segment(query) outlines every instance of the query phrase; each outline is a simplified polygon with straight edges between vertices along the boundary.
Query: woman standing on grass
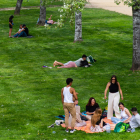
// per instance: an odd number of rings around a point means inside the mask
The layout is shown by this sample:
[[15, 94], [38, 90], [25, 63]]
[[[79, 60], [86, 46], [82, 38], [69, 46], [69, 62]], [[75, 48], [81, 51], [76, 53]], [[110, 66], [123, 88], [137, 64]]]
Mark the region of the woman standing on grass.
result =
[[[106, 95], [109, 88], [108, 107], [107, 118], [110, 119], [111, 119], [112, 116], [113, 118], [113, 109], [114, 109], [116, 117], [118, 118], [122, 118], [121, 117], [118, 104], [119, 104], [120, 99], [120, 95], [121, 94], [121, 98], [123, 101], [123, 95], [119, 82], [117, 82], [117, 78], [114, 74], [111, 78], [110, 82], [108, 82], [104, 93], [104, 97], [105, 99], [107, 98]], [[119, 95], [119, 91], [120, 93]]]
[[11, 37], [12, 30], [13, 24], [13, 20], [12, 20], [14, 17], [12, 14], [9, 19], [9, 29], [10, 27], [9, 33], [9, 37]]

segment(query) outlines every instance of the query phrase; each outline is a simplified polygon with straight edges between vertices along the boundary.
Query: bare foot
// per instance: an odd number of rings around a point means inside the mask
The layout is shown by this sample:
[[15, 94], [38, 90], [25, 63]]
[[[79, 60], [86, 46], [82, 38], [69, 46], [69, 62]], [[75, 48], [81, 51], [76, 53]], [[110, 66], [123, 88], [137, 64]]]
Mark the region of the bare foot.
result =
[[56, 59], [53, 64], [54, 68], [56, 65], [56, 61], [57, 63]]

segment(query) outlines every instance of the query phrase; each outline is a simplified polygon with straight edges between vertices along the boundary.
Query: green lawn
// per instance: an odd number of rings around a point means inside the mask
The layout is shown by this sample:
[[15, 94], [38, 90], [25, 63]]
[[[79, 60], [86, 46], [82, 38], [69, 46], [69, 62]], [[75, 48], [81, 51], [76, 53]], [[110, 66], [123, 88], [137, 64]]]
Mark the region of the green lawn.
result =
[[[87, 134], [81, 131], [77, 131], [73, 134], [66, 134], [63, 127], [57, 126], [53, 128], [48, 128], [56, 119], [54, 116], [64, 114], [61, 102], [61, 88], [65, 86], [65, 82], [66, 78], [70, 77], [74, 79], [73, 86], [79, 94], [79, 104], [81, 107], [81, 111], [84, 111], [89, 98], [93, 96], [103, 110], [107, 103], [104, 99], [103, 100], [105, 87], [111, 76], [113, 74], [117, 75], [119, 81], [124, 95], [124, 104], [129, 110], [135, 106], [136, 106], [140, 112], [140, 87], [139, 89], [140, 81], [140, 71], [132, 72], [130, 70], [132, 63], [132, 17], [100, 9], [85, 9], [82, 14], [83, 38], [83, 42], [79, 43], [73, 43], [74, 37], [74, 29], [71, 29], [68, 22], [66, 22], [65, 27], [56, 30], [54, 25], [51, 26], [50, 30], [45, 29], [45, 27], [39, 27], [35, 25], [39, 14], [39, 9], [31, 10], [22, 10], [20, 16], [15, 16], [14, 20], [13, 34], [18, 30], [19, 24], [25, 23], [30, 30], [30, 34], [34, 36], [34, 38], [9, 38], [8, 35], [9, 30], [8, 25], [8, 18], [15, 11], [0, 11], [0, 24], [1, 22], [0, 31], [0, 76], [0, 108], [1, 106], [0, 113], [1, 118], [0, 121], [0, 140], [61, 140], [65, 139], [70, 140], [88, 140], [92, 139], [97, 140], [101, 140], [105, 139], [112, 140], [140, 140], [140, 129], [138, 128], [135, 133], [116, 133], [112, 132], [109, 134], [105, 133]], [[46, 68], [42, 68], [43, 65], [52, 66], [54, 61], [57, 60], [64, 63], [71, 60], [75, 60], [81, 57], [83, 54], [92, 55], [97, 61], [92, 67], [86, 68], [80, 68], [60, 69], [54, 68], [50, 69]], [[47, 8], [47, 18], [52, 14], [54, 20], [58, 20], [59, 14], [56, 8]], [[55, 130], [55, 134], [51, 133]]]
[[[0, 3], [0, 8], [14, 7], [16, 6], [17, 0], [1, 0]], [[40, 6], [40, 0], [23, 0], [22, 5], [22, 7], [33, 6]], [[62, 5], [62, 2], [58, 1], [60, 2], [51, 3], [51, 2], [47, 5]]]

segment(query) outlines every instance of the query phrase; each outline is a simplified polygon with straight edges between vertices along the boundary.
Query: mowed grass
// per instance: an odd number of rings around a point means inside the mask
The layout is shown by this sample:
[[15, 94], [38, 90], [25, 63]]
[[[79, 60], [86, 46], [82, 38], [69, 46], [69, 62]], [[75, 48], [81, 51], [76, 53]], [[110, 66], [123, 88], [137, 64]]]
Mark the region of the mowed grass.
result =
[[[132, 17], [100, 9], [86, 9], [82, 12], [83, 42], [79, 43], [73, 43], [74, 37], [74, 29], [70, 28], [68, 21], [65, 23], [65, 27], [59, 29], [55, 29], [55, 25], [52, 25], [48, 31], [45, 27], [36, 26], [36, 22], [39, 14], [39, 9], [31, 10], [22, 10], [20, 16], [15, 16], [13, 20], [14, 21], [13, 34], [18, 30], [20, 24], [25, 23], [29, 29], [30, 34], [34, 36], [33, 38], [9, 38], [8, 35], [9, 30], [8, 25], [8, 19], [10, 15], [14, 13], [14, 11], [1, 11], [0, 14], [1, 19], [0, 20], [1, 25], [0, 28], [0, 75], [0, 118], [0, 139], [3, 140], [53, 140], [61, 140], [65, 139], [70, 140], [91, 140], [89, 139], [101, 140], [105, 139], [112, 140], [136, 140], [140, 139], [140, 131], [139, 127], [134, 133], [117, 133], [111, 132], [110, 134], [104, 133], [87, 134], [82, 131], [77, 131], [73, 134], [67, 134], [61, 126], [56, 126], [52, 129], [47, 127], [56, 121], [55, 116], [64, 114], [61, 99], [61, 88], [66, 85], [65, 80], [69, 77], [74, 78], [73, 86], [79, 94], [78, 95], [79, 104], [81, 107], [81, 111], [84, 111], [89, 98], [94, 97], [103, 110], [108, 103], [103, 98], [106, 85], [110, 78], [113, 74], [117, 75], [119, 81], [124, 95], [124, 100], [123, 102], [129, 110], [135, 106], [136, 106], [140, 112], [140, 71], [132, 72], [130, 70], [132, 63], [132, 41], [133, 37], [132, 32]], [[44, 65], [53, 66], [54, 59], [64, 63], [71, 60], [75, 60], [81, 57], [83, 54], [92, 55], [97, 61], [92, 67], [86, 68], [80, 68], [60, 69], [54, 68], [50, 69], [41, 67]], [[54, 21], [59, 18], [59, 14], [56, 8], [47, 8], [47, 19], [52, 13]], [[54, 130], [57, 133], [53, 133]]]
[[[16, 6], [17, 0], [1, 0], [0, 3], [0, 8], [14, 7]], [[35, 6], [40, 6], [40, 0], [23, 0], [22, 5], [22, 7]], [[51, 5], [60, 5], [60, 7], [63, 3], [61, 1], [57, 1], [53, 3], [49, 2], [48, 5], [48, 6]]]

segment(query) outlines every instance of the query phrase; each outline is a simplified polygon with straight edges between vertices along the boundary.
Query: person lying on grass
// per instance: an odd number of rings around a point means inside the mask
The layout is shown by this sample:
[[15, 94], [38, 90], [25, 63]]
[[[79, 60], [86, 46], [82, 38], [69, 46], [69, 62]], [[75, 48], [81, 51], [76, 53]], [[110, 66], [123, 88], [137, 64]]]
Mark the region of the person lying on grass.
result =
[[66, 63], [63, 64], [63, 63], [56, 61], [54, 61], [53, 66], [56, 67], [54, 66], [59, 65], [63, 67], [57, 67], [60, 68], [66, 68], [75, 67], [79, 67], [83, 65], [82, 63], [81, 65], [81, 61], [85, 61], [84, 62], [86, 61], [88, 63], [86, 60], [87, 56], [85, 54], [81, 56], [83, 57], [78, 59], [79, 60], [74, 61], [70, 61]]
[[46, 20], [48, 24], [52, 24], [57, 23], [55, 21], [51, 20], [52, 14], [49, 19], [50, 20]]
[[115, 117], [111, 117], [111, 121], [116, 124], [119, 122], [123, 122], [126, 123], [130, 122], [130, 118], [132, 117], [128, 109], [123, 106], [125, 105], [121, 102], [119, 103], [119, 107], [121, 110], [121, 118], [120, 119]]

